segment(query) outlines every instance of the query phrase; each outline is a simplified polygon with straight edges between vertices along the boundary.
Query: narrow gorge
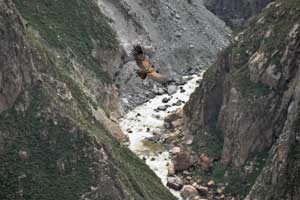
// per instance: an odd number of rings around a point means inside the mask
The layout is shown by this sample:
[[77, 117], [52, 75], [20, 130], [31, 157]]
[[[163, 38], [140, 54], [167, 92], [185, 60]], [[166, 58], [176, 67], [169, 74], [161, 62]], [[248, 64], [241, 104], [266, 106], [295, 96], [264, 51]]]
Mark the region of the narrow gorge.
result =
[[[300, 94], [299, 70], [300, 66], [300, 0], [71, 0], [0, 0], [0, 200], [146, 200], [300, 200], [299, 106]], [[168, 84], [161, 84], [147, 78], [142, 81], [136, 73], [139, 69], [131, 53], [132, 47], [139, 43], [156, 70], [168, 79]]]

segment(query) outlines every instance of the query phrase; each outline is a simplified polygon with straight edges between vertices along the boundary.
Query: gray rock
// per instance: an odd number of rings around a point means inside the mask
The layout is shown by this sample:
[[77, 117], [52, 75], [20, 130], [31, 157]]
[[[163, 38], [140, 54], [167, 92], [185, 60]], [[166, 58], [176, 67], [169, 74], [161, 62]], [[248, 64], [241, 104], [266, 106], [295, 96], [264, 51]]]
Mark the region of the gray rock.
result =
[[176, 153], [176, 154], [173, 161], [175, 166], [175, 170], [177, 171], [181, 171], [186, 170], [192, 166], [193, 164], [193, 158], [190, 151], [184, 150], [179, 151], [181, 152]]
[[168, 168], [167, 166], [168, 172], [168, 176], [174, 175], [175, 173], [175, 168], [173, 163], [169, 163]]
[[170, 100], [170, 98], [166, 97], [162, 99], [163, 104], [164, 103], [168, 103]]
[[181, 106], [182, 105], [182, 101], [180, 100], [177, 101], [177, 102], [172, 105], [177, 106]]
[[171, 95], [176, 93], [177, 91], [177, 86], [173, 85], [169, 85], [167, 91], [168, 94]]
[[161, 88], [157, 87], [159, 88], [155, 88], [153, 91], [153, 93], [157, 95], [161, 95], [165, 93], [165, 91]]
[[186, 170], [184, 170], [183, 173], [184, 176], [190, 176], [192, 173]]
[[167, 180], [167, 185], [168, 187], [177, 191], [181, 190], [183, 186], [183, 182], [182, 179], [176, 176], [174, 177], [168, 177]]
[[160, 106], [156, 109], [159, 111], [166, 111], [167, 110], [167, 106], [163, 105], [165, 106]]
[[209, 191], [208, 187], [200, 186], [201, 185], [196, 185], [195, 188], [197, 189], [201, 196], [206, 196], [207, 195]]
[[181, 77], [180, 77], [175, 80], [175, 84], [179, 86], [182, 85], [186, 84], [186, 80], [185, 80]]
[[180, 192], [180, 194], [184, 200], [192, 199], [193, 198], [197, 196], [199, 196], [199, 194], [196, 188], [191, 185], [184, 185]]

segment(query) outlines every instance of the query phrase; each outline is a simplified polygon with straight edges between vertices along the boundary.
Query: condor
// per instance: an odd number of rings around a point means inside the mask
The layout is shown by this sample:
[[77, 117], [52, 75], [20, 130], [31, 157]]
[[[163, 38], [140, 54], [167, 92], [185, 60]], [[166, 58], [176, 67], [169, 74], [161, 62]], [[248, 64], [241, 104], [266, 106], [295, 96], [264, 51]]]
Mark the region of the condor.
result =
[[156, 71], [153, 64], [152, 65], [149, 59], [144, 53], [143, 48], [139, 45], [135, 45], [131, 53], [134, 58], [136, 62], [136, 63], [140, 69], [140, 70], [137, 71], [138, 76], [143, 80], [147, 77], [148, 77], [153, 80], [163, 84], [167, 83], [167, 78]]

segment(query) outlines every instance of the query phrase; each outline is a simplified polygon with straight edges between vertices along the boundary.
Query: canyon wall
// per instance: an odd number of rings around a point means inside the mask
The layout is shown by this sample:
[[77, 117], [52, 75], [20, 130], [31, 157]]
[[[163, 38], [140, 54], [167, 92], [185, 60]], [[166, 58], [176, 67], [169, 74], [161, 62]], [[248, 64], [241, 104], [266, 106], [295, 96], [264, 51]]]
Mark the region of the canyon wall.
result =
[[208, 69], [200, 86], [192, 96], [184, 109], [185, 113], [185, 132], [194, 136], [194, 147], [209, 154], [217, 160], [220, 159], [222, 164], [233, 168], [245, 174], [245, 170], [254, 162], [259, 162], [259, 157], [263, 156], [263, 168], [247, 199], [299, 199], [299, 108], [299, 104], [300, 30], [299, 17], [300, 1], [286, 0], [273, 2], [258, 16], [250, 21], [246, 29], [237, 35], [230, 47], [221, 52], [215, 64]]
[[[41, 1], [5, 0], [0, 2], [0, 182], [0, 199], [117, 199], [121, 200], [128, 199], [174, 199], [170, 192], [164, 187], [152, 171], [139, 159], [118, 141], [127, 141], [115, 120], [119, 112], [119, 96], [115, 87], [112, 83], [111, 68], [111, 62], [121, 60], [121, 51], [116, 36], [107, 23], [108, 19], [100, 13], [99, 9], [93, 1], [64, 0], [60, 1]], [[111, 55], [109, 59], [103, 59], [102, 54]]]

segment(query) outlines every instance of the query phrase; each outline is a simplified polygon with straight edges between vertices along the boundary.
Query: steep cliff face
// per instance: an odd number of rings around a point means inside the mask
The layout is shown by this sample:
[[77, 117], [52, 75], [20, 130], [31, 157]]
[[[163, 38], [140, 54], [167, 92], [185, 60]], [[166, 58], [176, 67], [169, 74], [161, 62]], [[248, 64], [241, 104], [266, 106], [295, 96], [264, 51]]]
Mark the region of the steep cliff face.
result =
[[[300, 14], [300, 2], [290, 0], [272, 2], [258, 17], [250, 21], [248, 27], [236, 36], [232, 45], [220, 54], [216, 63], [205, 73], [203, 82], [193, 95], [185, 108], [185, 127], [187, 133], [195, 135], [195, 147], [201, 150], [210, 152], [212, 156], [221, 157], [222, 165], [229, 165], [243, 172], [245, 166], [257, 159], [262, 154], [267, 158], [267, 162], [248, 199], [299, 199], [299, 153], [298, 148], [299, 144], [298, 115], [299, 96], [300, 32], [299, 18]], [[211, 145], [218, 145], [222, 148], [216, 148]]]
[[255, 15], [259, 14], [262, 9], [269, 3], [273, 0], [204, 0], [205, 4], [209, 10], [210, 10], [230, 25], [239, 26], [244, 24], [246, 20]]
[[93, 1], [79, 1], [75, 0], [59, 1], [32, 1], [6, 0], [0, 2], [0, 181], [0, 199], [132, 199], [173, 199], [172, 195], [163, 186], [160, 181], [151, 170], [126, 148], [117, 141], [126, 139], [112, 119], [118, 111], [118, 96], [111, 81], [109, 59], [106, 63], [98, 54], [114, 54], [118, 60], [120, 55], [115, 35], [107, 23], [107, 18], [102, 15]]
[[[180, 75], [190, 73], [194, 73], [200, 68], [209, 66], [215, 57], [218, 51], [228, 45], [228, 37], [229, 31], [223, 22], [205, 8], [201, 1], [182, 1], [162, 0], [163, 1], [153, 0], [149, 1], [143, 0], [122, 0], [118, 1], [114, 0], [97, 0], [99, 6], [105, 15], [112, 19], [111, 26], [116, 32], [121, 44], [125, 51], [123, 56], [126, 58], [131, 50], [133, 45], [139, 43], [146, 47], [151, 60], [159, 71], [170, 79], [175, 79]], [[153, 87], [154, 82], [148, 82], [147, 80], [142, 83], [135, 74], [134, 70], [138, 69], [135, 62], [130, 62], [124, 65], [120, 65], [121, 68], [116, 68], [114, 79], [120, 90], [124, 109], [132, 107], [146, 100], [154, 94], [156, 90]]]

